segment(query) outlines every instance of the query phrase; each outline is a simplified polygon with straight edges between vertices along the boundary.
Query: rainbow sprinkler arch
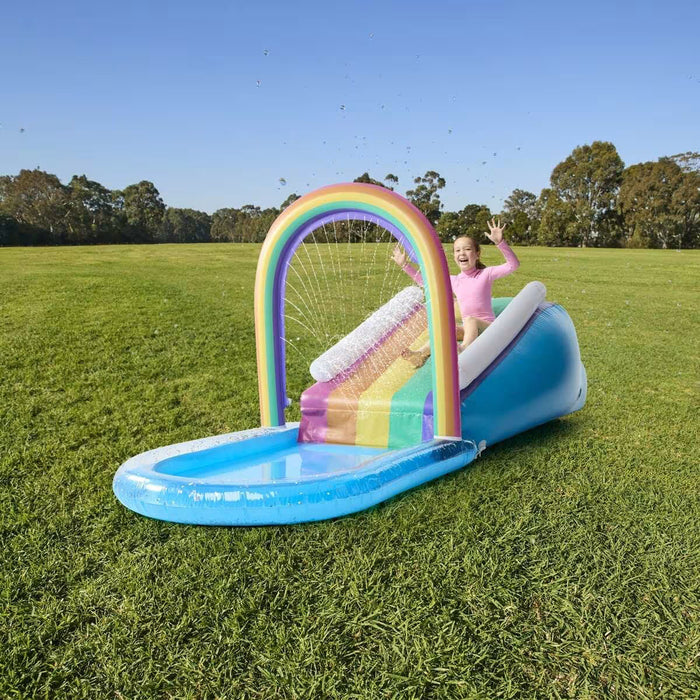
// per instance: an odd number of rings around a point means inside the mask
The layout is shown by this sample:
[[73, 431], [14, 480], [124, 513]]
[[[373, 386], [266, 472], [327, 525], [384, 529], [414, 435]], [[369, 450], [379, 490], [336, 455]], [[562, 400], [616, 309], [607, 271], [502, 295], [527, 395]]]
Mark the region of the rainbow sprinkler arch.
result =
[[[449, 270], [442, 245], [429, 222], [417, 208], [393, 191], [367, 184], [351, 183], [328, 186], [303, 196], [283, 211], [273, 224], [261, 249], [256, 276], [254, 302], [261, 427], [159, 448], [131, 458], [116, 472], [112, 488], [122, 504], [142, 515], [173, 522], [218, 525], [256, 525], [294, 523], [338, 517], [367, 508], [415, 486], [467, 465], [488, 445], [583, 407], [586, 396], [586, 377], [573, 324], [562, 307], [546, 302], [544, 285], [532, 281], [513, 299], [493, 300], [497, 320], [458, 357]], [[317, 382], [301, 395], [302, 423], [285, 423], [286, 389], [284, 341], [284, 306], [287, 269], [296, 249], [310, 233], [329, 222], [358, 218], [385, 228], [400, 242], [420, 269], [424, 282], [425, 304], [416, 288], [405, 290], [312, 364], [311, 372]], [[401, 358], [401, 349], [427, 327], [433, 360], [418, 371]], [[382, 364], [371, 360], [378, 353], [391, 360]]]

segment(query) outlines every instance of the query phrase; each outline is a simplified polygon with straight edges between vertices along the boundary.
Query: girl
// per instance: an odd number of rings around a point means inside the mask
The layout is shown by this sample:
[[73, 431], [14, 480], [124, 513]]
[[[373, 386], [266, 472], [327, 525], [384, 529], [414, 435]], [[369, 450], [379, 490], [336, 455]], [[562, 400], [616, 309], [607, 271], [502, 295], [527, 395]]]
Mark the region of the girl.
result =
[[[461, 341], [460, 352], [473, 342], [479, 334], [495, 320], [491, 303], [492, 281], [512, 273], [519, 267], [519, 261], [502, 236], [506, 226], [493, 218], [488, 224], [489, 231], [486, 235], [499, 249], [507, 262], [498, 266], [486, 267], [480, 260], [480, 244], [471, 237], [461, 236], [454, 241], [454, 258], [460, 270], [459, 275], [450, 275], [451, 285], [461, 313], [463, 325], [457, 328], [457, 338]], [[394, 249], [392, 258], [417, 284], [422, 285], [422, 275], [408, 261], [405, 251], [398, 244]], [[415, 351], [406, 350], [403, 356], [416, 367], [422, 366], [430, 354], [429, 343]]]

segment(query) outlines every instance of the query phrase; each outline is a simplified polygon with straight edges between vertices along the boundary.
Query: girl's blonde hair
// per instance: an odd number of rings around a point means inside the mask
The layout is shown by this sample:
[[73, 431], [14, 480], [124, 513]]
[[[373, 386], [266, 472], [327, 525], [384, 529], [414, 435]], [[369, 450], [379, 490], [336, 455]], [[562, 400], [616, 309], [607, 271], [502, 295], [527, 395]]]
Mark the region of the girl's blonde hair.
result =
[[[471, 242], [476, 252], [480, 255], [481, 248], [479, 242], [471, 236], [465, 235], [459, 235], [453, 242], [453, 247], [459, 239], [465, 239]], [[483, 269], [487, 266], [481, 262], [480, 257], [475, 266], [476, 269]]]

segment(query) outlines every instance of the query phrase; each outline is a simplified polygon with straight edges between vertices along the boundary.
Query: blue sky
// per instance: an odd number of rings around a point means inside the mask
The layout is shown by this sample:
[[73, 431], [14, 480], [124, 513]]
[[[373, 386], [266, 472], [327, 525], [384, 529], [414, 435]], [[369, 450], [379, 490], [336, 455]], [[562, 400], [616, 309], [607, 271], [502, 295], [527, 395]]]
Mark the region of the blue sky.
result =
[[265, 2], [42, 2], [5, 4], [0, 25], [0, 175], [38, 166], [68, 182], [73, 174], [84, 174], [114, 190], [144, 179], [153, 181], [167, 205], [208, 211], [245, 204], [278, 205], [292, 192], [303, 193], [324, 185], [351, 180], [366, 170], [378, 180], [391, 171], [399, 177], [399, 192], [410, 188], [414, 176], [435, 169], [448, 181], [442, 196], [447, 211], [483, 202], [496, 211], [516, 186], [537, 193], [546, 186], [553, 167], [577, 146], [597, 140], [613, 141], [626, 165], [700, 148], [700, 50], [697, 43], [700, 3], [694, 2], [423, 2]]

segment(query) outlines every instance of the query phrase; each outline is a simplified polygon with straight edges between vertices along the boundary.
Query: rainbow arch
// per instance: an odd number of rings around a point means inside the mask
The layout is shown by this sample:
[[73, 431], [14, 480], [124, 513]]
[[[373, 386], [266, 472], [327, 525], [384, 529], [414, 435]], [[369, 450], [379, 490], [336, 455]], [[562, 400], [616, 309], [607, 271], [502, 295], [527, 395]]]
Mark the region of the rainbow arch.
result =
[[288, 266], [297, 247], [309, 233], [326, 223], [340, 219], [359, 218], [378, 224], [390, 232], [414, 254], [424, 281], [433, 370], [432, 382], [435, 437], [461, 439], [461, 428], [455, 326], [451, 288], [447, 263], [442, 246], [431, 224], [417, 208], [398, 194], [379, 186], [360, 183], [347, 183], [325, 187], [305, 195], [284, 210], [272, 225], [260, 252], [255, 281], [254, 306], [261, 426], [281, 426], [285, 424], [286, 387], [284, 341], [284, 294]]

